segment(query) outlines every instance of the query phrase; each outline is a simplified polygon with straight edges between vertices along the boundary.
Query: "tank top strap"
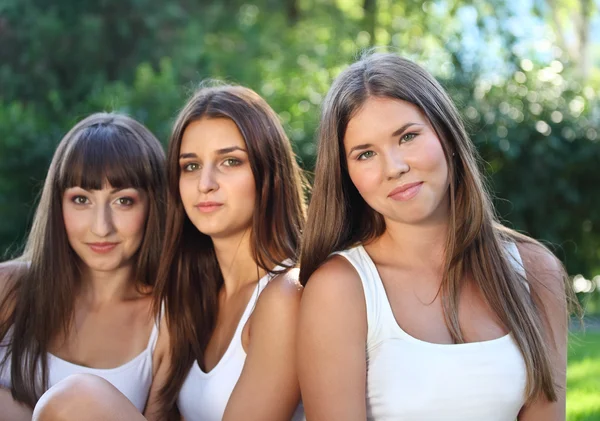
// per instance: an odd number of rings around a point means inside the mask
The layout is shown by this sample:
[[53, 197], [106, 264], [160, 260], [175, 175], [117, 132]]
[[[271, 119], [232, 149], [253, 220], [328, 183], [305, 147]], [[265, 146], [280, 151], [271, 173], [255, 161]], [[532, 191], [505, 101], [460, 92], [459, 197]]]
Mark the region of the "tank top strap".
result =
[[521, 255], [515, 242], [507, 242], [503, 244], [508, 258], [509, 263], [520, 276], [527, 290], [530, 291], [530, 287], [527, 281], [526, 273]]
[[380, 343], [384, 338], [386, 330], [386, 318], [382, 308], [383, 306], [381, 301], [382, 297], [386, 297], [385, 291], [381, 282], [375, 266], [362, 245], [346, 250], [333, 253], [342, 256], [353, 266], [360, 278], [364, 293], [367, 317], [367, 349], [371, 349]]

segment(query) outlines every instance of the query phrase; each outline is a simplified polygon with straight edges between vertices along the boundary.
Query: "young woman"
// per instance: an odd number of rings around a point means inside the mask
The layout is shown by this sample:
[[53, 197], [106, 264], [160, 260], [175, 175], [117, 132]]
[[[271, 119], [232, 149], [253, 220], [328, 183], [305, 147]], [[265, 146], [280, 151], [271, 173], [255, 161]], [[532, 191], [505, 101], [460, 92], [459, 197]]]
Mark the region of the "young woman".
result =
[[168, 150], [169, 193], [166, 247], [161, 263], [156, 291], [157, 303], [164, 302], [171, 336], [171, 349], [174, 365], [161, 397], [167, 409], [177, 408], [186, 420], [281, 420], [302, 418], [302, 408], [298, 406], [300, 395], [295, 367], [295, 330], [301, 292], [294, 266], [304, 220], [303, 185], [300, 171], [287, 138], [276, 114], [263, 99], [250, 89], [232, 86], [203, 88], [190, 100], [177, 119]]
[[0, 393], [1, 419], [31, 419], [31, 411], [42, 393], [69, 376], [79, 373], [93, 374], [107, 380], [129, 399], [133, 408], [142, 412], [147, 404], [153, 373], [159, 369], [162, 356], [168, 348], [168, 338], [157, 348], [158, 332], [157, 320], [152, 316], [152, 286], [160, 254], [164, 223], [166, 182], [164, 153], [158, 141], [144, 126], [126, 116], [115, 114], [94, 114], [80, 122], [62, 139], [53, 157], [24, 253], [19, 259], [0, 265]]
[[[295, 337], [301, 290], [294, 267], [304, 221], [303, 180], [288, 140], [276, 114], [261, 97], [248, 88], [233, 86], [201, 88], [189, 101], [177, 118], [168, 148], [167, 167], [169, 189], [167, 212], [166, 236], [155, 288], [156, 310], [163, 306], [170, 334], [171, 369], [166, 377], [160, 379], [162, 412], [161, 418], [210, 421], [255, 420], [265, 421], [300, 420], [303, 416], [295, 364]], [[85, 420], [128, 420], [143, 419], [131, 409], [122, 408], [123, 398], [100, 379], [86, 379], [89, 399], [71, 399], [68, 392], [54, 406], [87, 407]], [[39, 420], [63, 419], [48, 411]], [[106, 408], [120, 408], [109, 415]]]
[[302, 283], [306, 285], [300, 313], [298, 349], [299, 377], [308, 420], [334, 420], [516, 420], [565, 420], [565, 393], [567, 306], [564, 271], [555, 257], [537, 242], [498, 224], [477, 165], [476, 152], [448, 95], [430, 74], [412, 62], [390, 54], [373, 54], [348, 67], [335, 81], [323, 105], [313, 194], [309, 210], [300, 262]]

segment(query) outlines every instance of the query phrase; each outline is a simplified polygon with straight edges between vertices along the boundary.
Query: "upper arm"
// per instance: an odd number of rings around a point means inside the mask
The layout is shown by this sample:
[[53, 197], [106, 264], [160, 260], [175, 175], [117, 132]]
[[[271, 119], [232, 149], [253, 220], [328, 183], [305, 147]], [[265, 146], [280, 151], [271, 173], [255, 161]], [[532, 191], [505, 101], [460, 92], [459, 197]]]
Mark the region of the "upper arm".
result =
[[9, 389], [0, 388], [0, 408], [3, 408], [0, 412], [0, 421], [31, 421], [32, 417], [32, 409], [25, 405], [14, 400]]
[[306, 286], [301, 306], [298, 333], [298, 370], [304, 405], [308, 417], [311, 421], [342, 420], [351, 421], [366, 420], [366, 357], [367, 315], [363, 289], [358, 274], [348, 261], [342, 257], [336, 256], [329, 260], [311, 276]]
[[9, 294], [13, 294], [17, 278], [28, 268], [27, 263], [14, 260], [12, 261], [0, 263], [0, 323], [4, 322], [12, 313], [16, 304], [14, 295], [9, 297]]
[[168, 380], [171, 363], [170, 340], [168, 328], [166, 322], [166, 317], [162, 317], [159, 330], [159, 334], [153, 356], [153, 378], [145, 410], [144, 415], [148, 421], [159, 421], [164, 419], [164, 414], [160, 399], [160, 392]]
[[233, 391], [226, 408], [223, 420], [289, 420], [298, 404], [300, 396], [295, 364], [295, 335], [302, 288], [297, 279], [297, 270], [292, 270], [273, 279], [260, 295], [250, 323], [250, 339], [246, 360], [240, 377]]
[[549, 353], [558, 400], [550, 403], [545, 397], [539, 397], [533, 402], [524, 407], [519, 416], [519, 420], [529, 421], [538, 420], [565, 420], [565, 408], [568, 322], [567, 300], [564, 269], [561, 264], [555, 256], [544, 247], [535, 243], [520, 243], [518, 246], [533, 297], [540, 312], [545, 334], [545, 339]]

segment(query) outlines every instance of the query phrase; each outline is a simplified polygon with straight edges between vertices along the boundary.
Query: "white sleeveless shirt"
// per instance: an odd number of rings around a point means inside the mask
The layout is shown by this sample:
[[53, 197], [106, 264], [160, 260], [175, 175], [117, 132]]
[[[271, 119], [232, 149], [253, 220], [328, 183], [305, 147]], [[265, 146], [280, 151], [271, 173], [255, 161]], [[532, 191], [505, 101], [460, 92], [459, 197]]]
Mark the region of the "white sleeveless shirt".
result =
[[[215, 367], [208, 373], [204, 372], [195, 360], [186, 378], [179, 393], [177, 403], [179, 411], [186, 421], [221, 421], [223, 417], [227, 404], [236, 384], [240, 377], [247, 356], [242, 344], [242, 332], [256, 305], [259, 296], [274, 275], [268, 274], [259, 280], [235, 331], [232, 339], [226, 351]], [[297, 408], [291, 420], [296, 421], [301, 421], [305, 419], [302, 403]]]
[[[152, 359], [159, 332], [158, 327], [159, 321], [154, 324], [146, 349], [128, 362], [118, 367], [110, 369], [100, 369], [87, 367], [74, 364], [48, 353], [47, 357], [48, 367], [48, 384], [49, 388], [73, 374], [91, 374], [101, 377], [109, 382], [128, 398], [140, 412], [144, 410], [152, 381], [153, 375]], [[10, 388], [12, 383], [10, 375], [11, 363], [10, 357], [0, 371], [0, 387]], [[0, 362], [7, 352], [5, 346], [0, 346]], [[13, 333], [11, 329], [6, 336]], [[2, 345], [8, 342], [4, 339]]]
[[[368, 327], [366, 348], [367, 360], [367, 378], [366, 393], [367, 419], [375, 421], [423, 421], [427, 420], [486, 421], [515, 421], [519, 412], [525, 401], [526, 369], [523, 357], [510, 334], [490, 341], [459, 344], [437, 344], [420, 340], [404, 332], [396, 321], [375, 264], [361, 245], [338, 253], [353, 265], [361, 279], [365, 295]], [[515, 244], [508, 244], [509, 259], [524, 277], [524, 271], [519, 253]]]

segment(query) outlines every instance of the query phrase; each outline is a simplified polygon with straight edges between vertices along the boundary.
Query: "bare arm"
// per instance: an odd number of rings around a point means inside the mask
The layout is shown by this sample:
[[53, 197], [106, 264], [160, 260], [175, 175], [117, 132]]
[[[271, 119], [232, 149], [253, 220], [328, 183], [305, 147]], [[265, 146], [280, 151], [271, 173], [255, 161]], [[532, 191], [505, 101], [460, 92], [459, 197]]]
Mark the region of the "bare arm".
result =
[[18, 402], [13, 399], [10, 390], [4, 388], [0, 388], [0, 408], [3, 408], [0, 412], [0, 421], [31, 421], [32, 417], [32, 409]]
[[550, 402], [544, 397], [540, 397], [523, 408], [518, 417], [518, 421], [564, 421], [566, 417], [566, 376], [567, 354], [567, 335], [568, 329], [567, 304], [562, 267], [554, 255], [538, 245], [532, 244], [519, 244], [519, 250], [522, 257], [528, 280], [532, 291], [538, 296], [544, 315], [545, 328], [548, 333], [546, 340], [550, 355], [558, 398], [557, 402]]
[[144, 413], [145, 418], [149, 421], [161, 421], [165, 418], [162, 410], [162, 406], [159, 400], [159, 393], [166, 383], [171, 365], [170, 340], [165, 317], [160, 322], [160, 331], [153, 357], [153, 379], [148, 399]]
[[311, 276], [306, 286], [301, 306], [298, 334], [298, 372], [306, 414], [309, 421], [328, 421], [332, 420], [361, 421], [366, 420], [366, 353], [367, 319], [364, 295], [360, 279], [351, 264], [342, 257], [336, 256], [327, 262]]
[[261, 294], [253, 314], [250, 329], [250, 341], [246, 361], [241, 375], [233, 391], [226, 408], [223, 421], [235, 421], [239, 420], [252, 421], [289, 421], [300, 400], [300, 394], [295, 364], [295, 344], [297, 320], [302, 289], [297, 280], [297, 271], [292, 271], [274, 278]]
[[[0, 263], [0, 307], [0, 322], [4, 323], [14, 310], [15, 303], [12, 297], [6, 302], [7, 295], [13, 290], [15, 279], [22, 271], [27, 269], [27, 264], [23, 262], [13, 261]], [[0, 387], [0, 408], [3, 408], [0, 412], [0, 421], [31, 421], [32, 415], [32, 409], [25, 405], [14, 400], [10, 390], [5, 388]]]

